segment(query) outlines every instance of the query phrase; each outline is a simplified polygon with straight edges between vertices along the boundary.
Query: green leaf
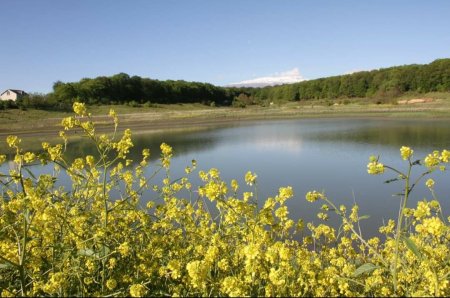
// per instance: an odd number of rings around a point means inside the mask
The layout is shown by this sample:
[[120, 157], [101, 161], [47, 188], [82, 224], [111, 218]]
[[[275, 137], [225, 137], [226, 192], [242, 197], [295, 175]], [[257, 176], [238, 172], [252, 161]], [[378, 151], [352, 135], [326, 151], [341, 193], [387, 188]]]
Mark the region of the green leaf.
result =
[[19, 265], [1, 256], [0, 255], [0, 259], [2, 262], [0, 264], [0, 269], [5, 269], [11, 267], [19, 267]]
[[0, 263], [0, 269], [6, 269], [12, 267], [14, 267], [10, 264], [5, 262], [6, 263]]
[[390, 179], [383, 182], [386, 183], [386, 184], [394, 182], [399, 180], [399, 178], [392, 178], [394, 179]]
[[371, 217], [368, 215], [364, 215], [362, 216], [361, 216], [357, 219], [360, 220], [367, 219]]
[[364, 273], [368, 273], [376, 269], [377, 268], [379, 268], [379, 266], [377, 266], [371, 263], [365, 263], [356, 269], [353, 274], [353, 277], [356, 277]]
[[417, 160], [413, 162], [412, 165], [421, 165], [421, 161], [419, 160]]
[[98, 254], [100, 258], [104, 258], [105, 257], [110, 253], [110, 249], [106, 246], [105, 245], [101, 245], [100, 250], [99, 248], [99, 252]]
[[409, 250], [410, 249], [420, 260], [422, 257], [422, 256], [417, 246], [412, 239], [404, 236], [401, 236], [402, 239], [405, 243]]
[[92, 257], [96, 254], [95, 253], [92, 249], [86, 248], [87, 249], [82, 249], [78, 250], [77, 254], [80, 256], [83, 256]]

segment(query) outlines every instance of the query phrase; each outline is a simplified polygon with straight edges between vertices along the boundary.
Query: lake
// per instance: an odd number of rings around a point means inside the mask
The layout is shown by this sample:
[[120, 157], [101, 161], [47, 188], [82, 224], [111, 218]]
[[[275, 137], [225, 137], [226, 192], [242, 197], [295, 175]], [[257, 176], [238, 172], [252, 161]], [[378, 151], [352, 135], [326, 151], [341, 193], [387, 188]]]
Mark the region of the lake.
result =
[[[366, 166], [370, 155], [379, 155], [382, 163], [395, 167], [401, 170], [406, 170], [406, 162], [400, 159], [399, 149], [402, 145], [413, 147], [415, 158], [422, 158], [433, 150], [450, 149], [450, 122], [446, 120], [401, 120], [368, 118], [370, 119], [317, 119], [245, 122], [227, 126], [187, 131], [167, 131], [158, 133], [140, 134], [134, 136], [135, 147], [132, 153], [136, 161], [143, 148], [150, 148], [154, 159], [159, 155], [159, 145], [164, 141], [173, 147], [172, 178], [182, 177], [185, 167], [195, 158], [198, 170], [207, 170], [214, 167], [220, 170], [222, 178], [228, 182], [235, 177], [241, 184], [240, 192], [254, 190], [243, 183], [244, 174], [250, 170], [258, 175], [258, 196], [261, 202], [267, 197], [276, 195], [279, 187], [288, 185], [294, 187], [295, 197], [288, 202], [291, 218], [302, 218], [306, 221], [321, 222], [316, 216], [322, 203], [310, 204], [305, 199], [305, 194], [311, 190], [323, 191], [337, 204], [345, 204], [350, 208], [355, 201], [360, 207], [360, 215], [371, 215], [362, 224], [365, 235], [374, 235], [381, 224], [389, 218], [396, 218], [400, 199], [392, 194], [401, 192], [402, 188], [401, 182], [385, 184], [384, 181], [395, 177], [394, 173], [387, 171], [384, 175], [376, 176], [368, 175]], [[450, 175], [446, 172], [437, 172], [430, 176], [436, 180], [435, 190], [444, 210], [444, 215], [448, 215], [450, 204]], [[78, 141], [71, 145], [68, 153], [73, 156], [94, 153], [93, 148], [85, 141]], [[431, 194], [424, 184], [424, 179], [413, 191], [409, 206], [415, 206], [417, 200], [425, 198], [431, 199]], [[193, 179], [193, 183], [199, 183], [199, 179]], [[416, 171], [417, 176], [422, 172]], [[337, 220], [332, 216], [331, 221]]]

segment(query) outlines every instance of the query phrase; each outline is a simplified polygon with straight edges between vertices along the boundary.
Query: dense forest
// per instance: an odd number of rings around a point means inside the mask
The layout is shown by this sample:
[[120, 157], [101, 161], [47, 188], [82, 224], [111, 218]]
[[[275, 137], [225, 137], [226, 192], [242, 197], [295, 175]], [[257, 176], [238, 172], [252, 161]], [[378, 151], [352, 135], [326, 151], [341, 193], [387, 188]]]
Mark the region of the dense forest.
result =
[[369, 71], [363, 71], [351, 74], [330, 77], [277, 86], [258, 88], [234, 88], [220, 87], [205, 83], [168, 80], [163, 81], [120, 73], [109, 77], [103, 76], [91, 79], [86, 77], [78, 82], [56, 82], [53, 86], [53, 92], [46, 94], [32, 94], [16, 102], [0, 102], [0, 108], [70, 109], [74, 101], [84, 102], [90, 104], [126, 104], [136, 106], [147, 104], [201, 103], [211, 105], [232, 105], [244, 107], [249, 104], [266, 104], [270, 102], [300, 101], [313, 99], [362, 98], [394, 98], [409, 92], [422, 93], [438, 91], [443, 92], [450, 92], [450, 59], [438, 59], [429, 64], [421, 65], [417, 64], [393, 67]]
[[258, 101], [268, 100], [275, 101], [285, 101], [319, 99], [329, 99], [358, 97], [362, 98], [367, 97], [397, 97], [408, 92], [424, 93], [437, 91], [444, 92], [450, 91], [450, 59], [438, 59], [429, 64], [423, 65], [416, 64], [403, 66], [399, 66], [376, 70], [356, 72], [352, 74], [336, 76], [305, 81], [299, 83], [270, 87], [250, 89], [244, 90]]

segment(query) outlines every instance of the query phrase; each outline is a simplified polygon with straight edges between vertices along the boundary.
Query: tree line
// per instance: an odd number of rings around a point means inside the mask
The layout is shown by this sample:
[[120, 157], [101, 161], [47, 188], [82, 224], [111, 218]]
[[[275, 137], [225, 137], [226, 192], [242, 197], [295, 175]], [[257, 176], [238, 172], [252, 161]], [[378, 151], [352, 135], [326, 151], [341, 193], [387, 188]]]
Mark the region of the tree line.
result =
[[53, 86], [53, 92], [46, 94], [31, 94], [15, 102], [0, 102], [0, 108], [70, 109], [73, 102], [77, 101], [89, 104], [126, 104], [130, 105], [153, 104], [204, 103], [202, 104], [225, 106], [232, 105], [244, 107], [249, 104], [266, 104], [270, 102], [300, 101], [317, 99], [360, 98], [371, 98], [375, 97], [394, 98], [409, 92], [422, 93], [438, 91], [443, 92], [450, 92], [450, 59], [438, 59], [429, 64], [421, 65], [417, 64], [393, 67], [369, 71], [363, 71], [351, 74], [329, 77], [289, 84], [259, 88], [243, 88], [221, 87], [206, 83], [169, 80], [163, 81], [120, 73], [112, 76], [101, 76], [94, 78], [85, 78], [77, 82], [56, 82]]
[[234, 96], [225, 88], [219, 87], [206, 83], [168, 80], [162, 81], [136, 76], [131, 77], [127, 74], [121, 73], [110, 77], [101, 76], [93, 79], [86, 78], [74, 83], [70, 83], [56, 82], [53, 87], [53, 94], [58, 100], [71, 102], [75, 99], [78, 101], [93, 104], [125, 103], [133, 101], [140, 104], [148, 102], [165, 104], [182, 103], [196, 103], [198, 102], [208, 104], [214, 103], [222, 105], [230, 104]]
[[349, 98], [358, 97], [362, 98], [371, 97], [397, 97], [409, 92], [419, 93], [436, 92], [446, 92], [450, 91], [450, 59], [438, 59], [429, 64], [421, 65], [417, 64], [393, 67], [369, 71], [363, 71], [350, 74], [330, 77], [277, 86], [260, 88], [249, 88], [245, 91], [257, 101], [271, 100], [272, 101], [293, 101], [317, 99], [326, 99]]

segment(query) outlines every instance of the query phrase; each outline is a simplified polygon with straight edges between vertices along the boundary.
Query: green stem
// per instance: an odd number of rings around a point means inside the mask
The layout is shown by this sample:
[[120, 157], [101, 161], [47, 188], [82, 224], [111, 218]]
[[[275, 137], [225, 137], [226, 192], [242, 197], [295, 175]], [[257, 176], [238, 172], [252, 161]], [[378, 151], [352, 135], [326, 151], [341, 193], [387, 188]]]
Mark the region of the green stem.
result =
[[[19, 272], [20, 276], [21, 294], [22, 296], [26, 296], [26, 276], [25, 271], [26, 255], [27, 235], [28, 227], [27, 222], [27, 218], [29, 215], [29, 211], [27, 206], [23, 214], [23, 236], [21, 245], [19, 242], [20, 251], [19, 260]], [[18, 169], [19, 175], [23, 195], [25, 200], [27, 198], [27, 194], [25, 188], [22, 171], [22, 158], [18, 165]], [[16, 153], [19, 154], [19, 152]]]
[[407, 176], [405, 177], [405, 181], [404, 198], [401, 207], [397, 224], [395, 244], [395, 252], [393, 268], [393, 275], [394, 293], [398, 292], [397, 291], [398, 285], [397, 275], [398, 273], [397, 271], [397, 267], [399, 255], [399, 245], [402, 227], [404, 212], [405, 208], [406, 208], [410, 190], [410, 178], [412, 167], [411, 161], [409, 161], [409, 167]]
[[339, 210], [335, 204], [327, 198], [325, 196], [324, 199], [335, 211], [336, 213], [337, 214], [342, 217], [344, 224], [347, 224], [350, 228], [353, 233], [361, 242], [361, 243], [369, 249], [369, 253], [371, 249], [373, 252], [380, 260], [387, 267], [387, 263], [384, 259], [381, 254], [378, 253], [376, 249], [375, 249], [361, 237], [361, 235], [354, 229], [353, 224], [347, 220], [346, 216], [342, 213]]
[[[108, 201], [106, 195], [106, 183], [107, 169], [108, 167], [105, 161], [103, 167], [104, 168], [103, 179], [102, 184], [103, 182], [103, 190], [104, 210], [105, 213], [104, 226], [103, 226], [105, 233], [108, 225]], [[102, 263], [102, 283], [101, 287], [102, 291], [102, 295], [104, 292], [105, 280], [105, 276], [106, 258], [103, 258]], [[103, 252], [102, 255], [105, 256], [106, 254], [106, 247], [104, 243], [103, 244], [102, 248]]]

